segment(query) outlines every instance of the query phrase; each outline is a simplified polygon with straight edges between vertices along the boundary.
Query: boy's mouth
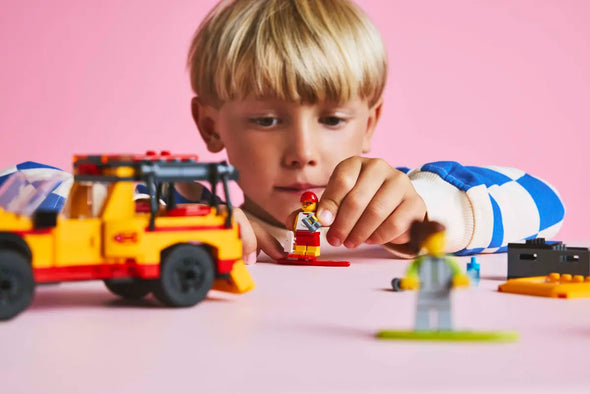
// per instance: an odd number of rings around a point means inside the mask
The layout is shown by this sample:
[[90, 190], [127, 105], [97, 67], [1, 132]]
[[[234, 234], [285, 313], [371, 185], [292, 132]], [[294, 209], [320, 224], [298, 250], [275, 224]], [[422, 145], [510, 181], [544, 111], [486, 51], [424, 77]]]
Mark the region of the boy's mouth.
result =
[[324, 186], [316, 185], [304, 183], [297, 183], [293, 184], [284, 186], [274, 186], [275, 190], [282, 192], [293, 193], [301, 193], [308, 190], [312, 191], [320, 189], [322, 190], [326, 187]]

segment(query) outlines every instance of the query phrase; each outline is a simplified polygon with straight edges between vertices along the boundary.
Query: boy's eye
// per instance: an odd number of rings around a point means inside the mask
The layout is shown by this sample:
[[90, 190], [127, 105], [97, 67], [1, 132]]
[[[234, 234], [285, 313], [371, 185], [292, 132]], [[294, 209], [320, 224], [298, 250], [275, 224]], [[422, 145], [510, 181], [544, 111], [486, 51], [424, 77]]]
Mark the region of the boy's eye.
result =
[[337, 126], [342, 124], [345, 123], [345, 119], [342, 118], [337, 116], [327, 116], [320, 118], [321, 122], [328, 126]]
[[262, 127], [270, 127], [275, 126], [279, 123], [279, 119], [274, 117], [262, 117], [252, 118], [250, 121], [255, 124]]

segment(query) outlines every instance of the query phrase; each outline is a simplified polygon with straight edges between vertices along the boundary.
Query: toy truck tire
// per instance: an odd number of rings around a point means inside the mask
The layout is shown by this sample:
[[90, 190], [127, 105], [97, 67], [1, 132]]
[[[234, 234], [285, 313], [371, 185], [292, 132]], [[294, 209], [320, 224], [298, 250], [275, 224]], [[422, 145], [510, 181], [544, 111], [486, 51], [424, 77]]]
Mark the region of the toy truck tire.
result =
[[110, 292], [122, 298], [132, 300], [137, 300], [141, 299], [147, 295], [152, 291], [152, 283], [149, 281], [136, 278], [122, 278], [118, 279], [110, 279], [104, 280], [105, 285]]
[[153, 292], [155, 297], [161, 302], [169, 306], [178, 307], [183, 307], [192, 306], [204, 299], [211, 288], [215, 277], [214, 262], [208, 249], [204, 246], [188, 244], [180, 244], [169, 249], [163, 254], [163, 258], [160, 269], [160, 278], [156, 280]]
[[12, 249], [0, 249], [0, 320], [7, 320], [17, 315], [29, 306], [33, 298], [35, 284], [32, 269], [26, 257], [17, 251]]

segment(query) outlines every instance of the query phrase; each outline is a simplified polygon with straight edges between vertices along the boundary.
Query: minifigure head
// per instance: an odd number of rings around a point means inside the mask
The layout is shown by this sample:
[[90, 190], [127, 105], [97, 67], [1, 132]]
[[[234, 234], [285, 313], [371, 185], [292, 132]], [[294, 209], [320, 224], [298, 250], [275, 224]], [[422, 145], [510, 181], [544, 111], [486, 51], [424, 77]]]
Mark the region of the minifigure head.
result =
[[445, 239], [445, 235], [444, 231], [440, 231], [432, 234], [425, 239], [423, 243], [423, 248], [425, 248], [428, 254], [435, 256], [440, 256], [444, 254]]
[[308, 191], [302, 194], [300, 199], [302, 210], [305, 212], [313, 212], [316, 210], [316, 206], [318, 201], [318, 199], [315, 193]]
[[415, 253], [418, 254], [422, 249], [426, 249], [427, 254], [439, 257], [444, 255], [445, 237], [445, 226], [438, 222], [434, 221], [426, 222], [416, 221], [412, 223], [410, 230], [410, 245]]
[[378, 32], [366, 15], [349, 0], [223, 0], [211, 11], [195, 33], [188, 59], [192, 87], [196, 95], [192, 102], [193, 117], [210, 152], [226, 150], [229, 160], [240, 172], [240, 184], [245, 196], [244, 208], [269, 222], [283, 223], [288, 214], [298, 208], [301, 192], [311, 189], [320, 197], [336, 165], [346, 158], [368, 152], [374, 128], [380, 115], [383, 89], [386, 81], [387, 63], [385, 48]]

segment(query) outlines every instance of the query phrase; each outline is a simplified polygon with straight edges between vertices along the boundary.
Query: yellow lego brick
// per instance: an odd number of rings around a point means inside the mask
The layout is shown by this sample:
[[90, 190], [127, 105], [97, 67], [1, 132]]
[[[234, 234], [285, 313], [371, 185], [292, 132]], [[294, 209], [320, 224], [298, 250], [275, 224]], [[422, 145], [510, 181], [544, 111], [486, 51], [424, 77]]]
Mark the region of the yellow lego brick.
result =
[[233, 268], [228, 279], [216, 279], [212, 288], [216, 290], [239, 294], [247, 292], [255, 288], [255, 284], [246, 267], [243, 261], [240, 260], [234, 263]]
[[31, 251], [32, 256], [32, 260], [31, 264], [33, 269], [40, 268], [49, 268], [54, 265], [55, 255], [55, 244], [53, 235], [44, 233], [42, 234], [34, 234], [26, 235], [24, 238]]
[[585, 278], [580, 275], [574, 275], [553, 273], [547, 276], [532, 277], [511, 279], [498, 287], [498, 291], [502, 292], [529, 295], [556, 298], [581, 298], [590, 297], [590, 277]]
[[27, 231], [33, 229], [33, 224], [29, 217], [12, 213], [6, 211], [0, 207], [0, 231], [9, 231], [13, 232], [20, 231]]
[[101, 222], [99, 218], [77, 219], [70, 219], [59, 217], [58, 224], [53, 231], [55, 235], [54, 245], [55, 255], [55, 267], [66, 267], [72, 265], [78, 265], [87, 264], [96, 265], [102, 263], [101, 232]]

